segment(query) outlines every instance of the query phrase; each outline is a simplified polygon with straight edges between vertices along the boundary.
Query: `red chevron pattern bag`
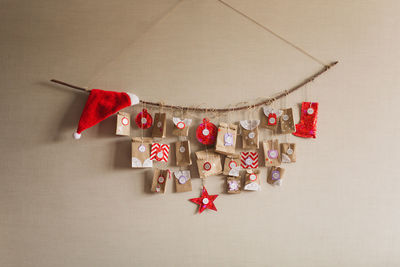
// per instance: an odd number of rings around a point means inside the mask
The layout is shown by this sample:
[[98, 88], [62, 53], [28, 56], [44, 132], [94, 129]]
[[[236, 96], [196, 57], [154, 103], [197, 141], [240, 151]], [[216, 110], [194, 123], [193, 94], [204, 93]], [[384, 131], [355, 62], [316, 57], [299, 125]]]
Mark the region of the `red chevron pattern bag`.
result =
[[161, 161], [164, 162], [168, 162], [168, 159], [170, 146], [166, 144], [154, 143], [153, 142], [151, 149], [150, 161], [151, 160]]
[[253, 169], [258, 168], [258, 153], [256, 152], [241, 152], [241, 167], [245, 169]]

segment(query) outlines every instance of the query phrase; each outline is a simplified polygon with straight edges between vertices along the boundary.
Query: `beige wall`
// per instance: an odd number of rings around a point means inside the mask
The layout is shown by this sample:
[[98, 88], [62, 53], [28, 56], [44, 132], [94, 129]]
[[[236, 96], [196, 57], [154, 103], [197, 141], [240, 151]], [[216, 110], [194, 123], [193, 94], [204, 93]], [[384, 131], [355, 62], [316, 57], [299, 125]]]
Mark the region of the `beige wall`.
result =
[[[128, 89], [144, 99], [178, 104], [218, 106], [265, 97], [296, 83], [319, 68], [316, 64], [213, 0], [186, 0], [170, 14], [149, 30], [150, 26], [175, 4], [176, 0], [106, 1], [2, 0], [0, 4], [0, 134], [0, 175], [0, 266], [225, 266], [400, 266], [400, 197], [398, 123], [400, 34], [399, 1], [346, 0], [322, 1], [229, 0], [230, 3], [326, 61], [339, 60], [340, 64], [308, 87], [310, 99], [321, 102], [317, 140], [290, 139], [298, 144], [298, 162], [288, 167], [284, 186], [275, 189], [263, 182], [262, 191], [231, 196], [222, 193], [223, 177], [211, 177], [207, 182], [208, 192], [221, 194], [216, 201], [218, 213], [195, 214], [196, 208], [188, 199], [197, 196], [201, 185], [200, 179], [193, 179], [194, 192], [176, 194], [170, 185], [165, 195], [149, 195], [146, 172], [129, 169], [129, 139], [114, 136], [115, 117], [87, 131], [78, 143], [71, 138], [86, 98], [84, 94], [48, 83], [49, 78], [57, 78], [80, 85], [105, 89]], [[290, 96], [287, 103], [296, 107], [304, 99], [304, 90]], [[252, 114], [235, 114], [235, 119], [246, 118]]]

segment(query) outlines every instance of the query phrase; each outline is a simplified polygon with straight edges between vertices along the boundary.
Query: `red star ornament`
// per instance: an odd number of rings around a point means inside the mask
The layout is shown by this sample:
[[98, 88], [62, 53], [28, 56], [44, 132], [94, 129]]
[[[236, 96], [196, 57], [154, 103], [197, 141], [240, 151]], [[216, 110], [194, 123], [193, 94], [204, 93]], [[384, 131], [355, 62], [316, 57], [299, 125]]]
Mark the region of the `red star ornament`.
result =
[[219, 196], [217, 195], [209, 195], [205, 187], [203, 187], [201, 197], [197, 198], [194, 198], [190, 199], [190, 201], [199, 205], [199, 213], [201, 213], [206, 209], [210, 209], [216, 211], [217, 211], [217, 209], [214, 204], [214, 200]]

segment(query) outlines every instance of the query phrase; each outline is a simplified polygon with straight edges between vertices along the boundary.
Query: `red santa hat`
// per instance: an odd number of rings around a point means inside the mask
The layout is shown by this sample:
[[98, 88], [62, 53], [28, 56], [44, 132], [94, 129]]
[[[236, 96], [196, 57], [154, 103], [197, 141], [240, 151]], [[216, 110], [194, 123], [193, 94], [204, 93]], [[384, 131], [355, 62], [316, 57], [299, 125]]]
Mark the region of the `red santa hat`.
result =
[[98, 89], [92, 89], [89, 96], [82, 113], [80, 119], [77, 131], [73, 135], [75, 139], [80, 139], [82, 131], [91, 127], [122, 109], [129, 106], [135, 105], [139, 103], [139, 99], [136, 95], [129, 93], [122, 92], [106, 91]]

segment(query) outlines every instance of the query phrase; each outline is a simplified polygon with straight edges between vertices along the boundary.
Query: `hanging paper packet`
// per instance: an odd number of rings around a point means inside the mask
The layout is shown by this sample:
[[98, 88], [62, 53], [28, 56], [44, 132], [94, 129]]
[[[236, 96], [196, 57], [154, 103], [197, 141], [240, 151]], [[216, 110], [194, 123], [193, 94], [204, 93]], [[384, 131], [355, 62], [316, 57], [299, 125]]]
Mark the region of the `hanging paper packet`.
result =
[[280, 186], [282, 183], [282, 179], [285, 171], [283, 168], [279, 167], [271, 167], [271, 169], [268, 175], [267, 180], [268, 183], [275, 186]]
[[284, 109], [282, 110], [283, 112], [281, 116], [279, 121], [280, 123], [280, 132], [283, 134], [289, 134], [294, 132], [295, 130], [293, 114], [292, 108], [287, 108], [289, 109]]
[[197, 164], [200, 177], [201, 178], [205, 178], [211, 176], [218, 175], [222, 173], [222, 169], [220, 155], [210, 150], [206, 150], [202, 151], [199, 151], [195, 153], [197, 158]]
[[163, 170], [156, 168], [155, 167], [154, 172], [153, 179], [151, 188], [151, 192], [158, 193], [165, 193], [167, 181], [169, 179], [171, 174], [170, 170], [166, 169], [167, 170]]
[[176, 165], [182, 167], [186, 167], [192, 164], [191, 158], [191, 154], [190, 143], [187, 139], [186, 141], [179, 141], [175, 143], [176, 159]]
[[241, 192], [241, 177], [234, 177], [228, 176], [227, 179], [227, 193], [232, 194], [237, 194]]
[[186, 119], [188, 118], [182, 119], [181, 119], [177, 117], [173, 117], [174, 129], [173, 128], [172, 134], [176, 136], [188, 136], [189, 128], [190, 124], [192, 123], [192, 119]]
[[245, 177], [245, 179], [244, 190], [253, 191], [257, 191], [261, 190], [259, 174], [261, 172], [258, 170], [246, 170]]
[[176, 192], [185, 192], [192, 191], [192, 185], [191, 181], [190, 172], [189, 170], [182, 170], [180, 171], [175, 171], [174, 174], [175, 178]]
[[318, 110], [318, 103], [316, 102], [303, 102], [301, 108], [301, 114], [300, 123], [296, 124], [296, 131], [292, 134], [299, 137], [308, 138], [316, 138], [316, 129]]
[[134, 137], [136, 138], [132, 138], [132, 147], [131, 151], [132, 157], [132, 168], [150, 168], [153, 166], [153, 162], [150, 158], [150, 151], [152, 142], [152, 138], [146, 138]]
[[266, 167], [271, 166], [279, 166], [281, 162], [280, 161], [281, 155], [280, 157], [280, 152], [279, 141], [276, 139], [272, 140], [263, 141], [263, 148], [265, 159], [265, 165]]
[[229, 124], [221, 122], [218, 129], [218, 132], [215, 151], [219, 153], [227, 155], [236, 153], [235, 152], [236, 145], [237, 131], [237, 125], [233, 124], [227, 125]]
[[275, 132], [278, 128], [278, 122], [283, 112], [282, 110], [276, 109], [271, 108], [273, 107], [267, 106], [265, 107], [263, 107], [263, 114], [261, 122], [261, 126], [271, 130]]
[[117, 116], [116, 135], [129, 136], [130, 136], [130, 114], [125, 112], [119, 112], [118, 111]]
[[289, 163], [296, 162], [296, 144], [294, 143], [281, 143], [281, 148], [280, 152], [281, 156], [281, 162], [284, 163]]
[[156, 113], [154, 117], [154, 121], [152, 131], [152, 137], [163, 138], [167, 137], [166, 136], [166, 114], [164, 113]]
[[260, 123], [260, 120], [243, 120], [239, 122], [242, 128], [242, 135], [243, 149], [258, 149], [259, 147], [259, 138], [258, 127]]
[[258, 152], [241, 152], [241, 168], [246, 169], [254, 169], [258, 168], [259, 164], [259, 157]]
[[158, 143], [153, 143], [151, 149], [150, 160], [153, 160], [161, 162], [168, 162], [170, 145]]
[[240, 155], [238, 154], [232, 154], [234, 155], [229, 155], [225, 158], [223, 174], [225, 175], [234, 176], [236, 177], [240, 175], [241, 165]]

